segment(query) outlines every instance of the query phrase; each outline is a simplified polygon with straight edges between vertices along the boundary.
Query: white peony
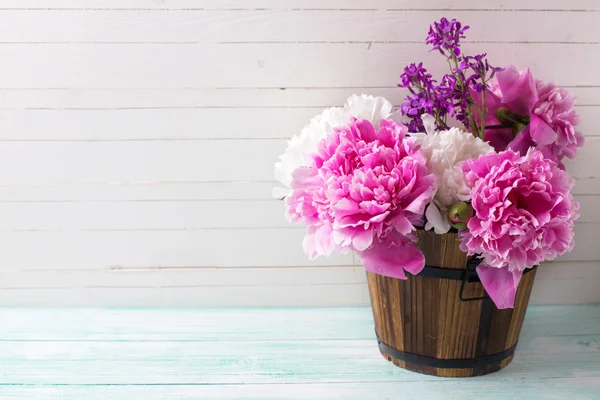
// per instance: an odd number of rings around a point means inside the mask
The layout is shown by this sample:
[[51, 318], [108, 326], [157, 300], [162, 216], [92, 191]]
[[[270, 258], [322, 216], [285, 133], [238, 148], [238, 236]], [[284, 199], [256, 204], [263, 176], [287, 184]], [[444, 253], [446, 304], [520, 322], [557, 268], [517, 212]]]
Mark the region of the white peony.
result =
[[379, 96], [377, 97], [362, 94], [364, 95], [353, 95], [348, 98], [343, 109], [347, 116], [347, 121], [349, 121], [352, 116], [360, 120], [369, 120], [378, 130], [379, 126], [379, 120], [384, 119], [388, 119], [392, 113], [392, 104], [384, 98]]
[[448, 206], [457, 201], [470, 201], [470, 191], [465, 182], [463, 173], [460, 166], [463, 161], [489, 154], [494, 153], [494, 149], [487, 143], [470, 133], [454, 128], [443, 131], [434, 132], [435, 121], [432, 116], [426, 114], [422, 117], [427, 133], [412, 134], [416, 139], [416, 143], [420, 145], [428, 160], [429, 166], [438, 179], [438, 188], [433, 200], [427, 209], [425, 215], [427, 219], [426, 229], [432, 229], [439, 234], [448, 232], [450, 225], [447, 220], [447, 212]]
[[389, 118], [392, 111], [392, 104], [382, 97], [375, 97], [367, 95], [353, 95], [347, 99], [344, 106], [325, 109], [323, 113], [313, 118], [308, 125], [304, 127], [299, 135], [295, 135], [289, 140], [286, 151], [279, 156], [279, 161], [275, 163], [274, 176], [285, 188], [278, 187], [273, 190], [274, 197], [281, 198], [289, 195], [293, 171], [299, 167], [306, 166], [309, 162], [309, 155], [317, 151], [318, 143], [328, 135], [333, 129], [349, 122], [352, 117], [362, 120], [368, 120], [377, 127], [379, 120]]

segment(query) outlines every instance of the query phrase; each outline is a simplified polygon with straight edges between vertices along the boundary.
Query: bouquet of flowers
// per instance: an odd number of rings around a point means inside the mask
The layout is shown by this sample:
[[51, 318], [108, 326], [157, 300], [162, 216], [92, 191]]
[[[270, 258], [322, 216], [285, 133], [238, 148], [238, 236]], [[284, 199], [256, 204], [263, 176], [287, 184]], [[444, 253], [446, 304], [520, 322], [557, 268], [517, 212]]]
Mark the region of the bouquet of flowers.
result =
[[409, 95], [399, 109], [401, 118], [393, 118], [393, 105], [382, 97], [351, 96], [344, 106], [327, 109], [290, 140], [275, 166], [275, 176], [285, 187], [276, 190], [275, 195], [285, 199], [287, 220], [307, 226], [303, 247], [310, 258], [330, 255], [333, 251], [356, 252], [367, 271], [406, 280], [405, 272], [417, 275], [425, 266], [425, 257], [415, 245], [417, 229], [434, 230], [438, 235], [457, 229], [463, 251], [483, 259], [476, 272], [497, 308], [512, 308], [519, 281], [524, 270], [568, 252], [574, 247], [574, 222], [578, 217], [578, 204], [570, 193], [574, 180], [568, 175], [562, 162], [564, 157], [573, 158], [584, 137], [576, 129], [578, 120], [573, 97], [553, 84], [534, 79], [529, 69], [519, 71], [513, 66], [499, 68], [491, 66], [485, 54], [465, 55], [460, 47], [468, 27], [457, 21], [443, 18], [431, 26], [426, 41], [450, 66], [449, 73], [435, 81], [421, 63], [406, 66], [398, 86], [408, 89]]

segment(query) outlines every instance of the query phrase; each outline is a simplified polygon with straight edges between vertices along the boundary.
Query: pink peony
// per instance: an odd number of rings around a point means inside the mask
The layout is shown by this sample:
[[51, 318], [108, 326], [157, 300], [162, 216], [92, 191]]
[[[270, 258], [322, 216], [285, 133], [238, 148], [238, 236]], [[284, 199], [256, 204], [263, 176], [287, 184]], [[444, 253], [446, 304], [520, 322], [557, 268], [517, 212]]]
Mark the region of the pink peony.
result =
[[[579, 206], [569, 192], [575, 181], [564, 171], [558, 168], [556, 163], [545, 158], [540, 151], [531, 148], [524, 157], [510, 150], [497, 154], [493, 154], [466, 161], [462, 166], [467, 184], [471, 189], [471, 202], [475, 214], [467, 224], [468, 229], [461, 232], [461, 249], [472, 255], [478, 253], [484, 257], [484, 265], [478, 269], [486, 289], [494, 301], [504, 296], [503, 305], [511, 307], [514, 300], [514, 292], [523, 271], [545, 260], [551, 260], [571, 250], [574, 244], [573, 224], [578, 215]], [[507, 298], [507, 284], [506, 271], [512, 273], [513, 285], [512, 295]]]
[[579, 123], [579, 117], [574, 108], [574, 99], [565, 89], [557, 88], [554, 84], [537, 81], [536, 83], [539, 99], [533, 109], [530, 125], [530, 133], [534, 141], [538, 144], [538, 148], [547, 157], [560, 162], [563, 157], [574, 158], [577, 150], [584, 142], [583, 135], [574, 129]]
[[[389, 276], [404, 277], [403, 266], [407, 265], [410, 272], [420, 270], [424, 264], [422, 253], [417, 260], [411, 233], [415, 228], [414, 224], [422, 224], [425, 207], [431, 200], [436, 187], [436, 178], [428, 170], [425, 156], [415, 144], [413, 138], [406, 137], [407, 127], [388, 120], [381, 120], [378, 132], [370, 121], [353, 119], [349, 125], [337, 128], [321, 142], [310, 166], [293, 171], [292, 194], [286, 198], [288, 220], [307, 224], [307, 232], [303, 246], [311, 258], [321, 255], [328, 255], [335, 249], [357, 251], [360, 256], [365, 258], [365, 268], [374, 271], [379, 259], [388, 266], [395, 263], [396, 268], [386, 267]], [[400, 243], [408, 252], [388, 252], [389, 243]]]
[[[525, 155], [530, 147], [534, 147], [541, 151], [546, 157], [556, 162], [563, 168], [562, 162], [563, 157], [574, 158], [577, 148], [583, 145], [584, 140], [582, 134], [574, 129], [579, 123], [579, 118], [574, 109], [574, 98], [565, 90], [557, 87], [553, 84], [534, 79], [529, 69], [519, 72], [514, 66], [510, 66], [496, 74], [496, 81], [491, 83], [491, 90], [486, 91], [486, 107], [487, 111], [485, 117], [486, 126], [497, 126], [502, 124], [497, 115], [498, 110], [502, 108], [523, 118], [530, 121], [515, 137], [512, 131], [512, 127], [487, 129], [483, 137], [498, 151], [511, 149]], [[476, 93], [472, 93], [475, 100], [480, 104], [481, 96]]]

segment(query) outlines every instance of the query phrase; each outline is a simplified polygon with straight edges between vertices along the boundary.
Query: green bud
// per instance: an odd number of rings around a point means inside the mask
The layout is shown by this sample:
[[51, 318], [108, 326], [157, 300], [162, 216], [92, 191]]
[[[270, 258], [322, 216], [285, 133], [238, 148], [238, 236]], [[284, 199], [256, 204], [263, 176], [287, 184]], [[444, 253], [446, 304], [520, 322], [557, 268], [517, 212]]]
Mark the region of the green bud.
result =
[[512, 127], [517, 130], [517, 134], [523, 127], [528, 125], [530, 121], [530, 117], [517, 114], [513, 113], [507, 108], [499, 108], [496, 113], [496, 117], [500, 123], [502, 125], [506, 127]]
[[496, 113], [496, 117], [500, 123], [500, 124], [504, 125], [508, 125], [507, 126], [512, 124], [512, 121], [508, 118], [511, 113], [509, 109], [500, 107], [502, 108], [498, 108], [497, 112]]
[[451, 204], [448, 210], [447, 218], [451, 226], [457, 229], [465, 229], [470, 218], [474, 216], [474, 211], [470, 204], [462, 201]]
[[525, 124], [521, 123], [515, 123], [512, 131], [513, 137], [516, 137], [526, 126]]

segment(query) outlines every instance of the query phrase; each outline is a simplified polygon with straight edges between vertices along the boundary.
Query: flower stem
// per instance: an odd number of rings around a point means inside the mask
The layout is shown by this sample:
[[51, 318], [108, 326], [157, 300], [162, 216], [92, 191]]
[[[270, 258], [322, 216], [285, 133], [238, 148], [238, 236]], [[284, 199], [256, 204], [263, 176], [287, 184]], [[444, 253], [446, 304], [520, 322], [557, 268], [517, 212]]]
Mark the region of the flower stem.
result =
[[[434, 118], [439, 128], [448, 128], [446, 122], [441, 119], [439, 115], [440, 111], [437, 107], [436, 112]], [[419, 82], [415, 80], [413, 83], [416, 86], [420, 93], [424, 93], [427, 97], [429, 99], [431, 98], [430, 93], [426, 92], [423, 87]]]
[[[457, 78], [457, 80], [461, 86], [461, 90], [465, 90], [467, 97], [467, 112], [469, 116], [469, 121], [471, 126], [472, 132], [474, 136], [479, 136], [479, 130], [475, 122], [472, 108], [471, 107], [472, 97], [468, 91], [469, 88], [463, 80], [460, 74], [455, 73], [453, 70], [459, 68], [458, 60], [455, 54], [451, 52], [451, 56], [448, 60], [452, 74]], [[450, 64], [450, 58], [454, 65], [454, 69]]]
[[484, 140], [485, 130], [485, 109], [486, 111], [485, 102], [486, 93], [485, 88], [484, 88], [481, 94], [481, 106], [479, 109], [481, 127], [480, 128], [480, 132], [479, 136], [481, 140]]

